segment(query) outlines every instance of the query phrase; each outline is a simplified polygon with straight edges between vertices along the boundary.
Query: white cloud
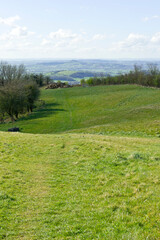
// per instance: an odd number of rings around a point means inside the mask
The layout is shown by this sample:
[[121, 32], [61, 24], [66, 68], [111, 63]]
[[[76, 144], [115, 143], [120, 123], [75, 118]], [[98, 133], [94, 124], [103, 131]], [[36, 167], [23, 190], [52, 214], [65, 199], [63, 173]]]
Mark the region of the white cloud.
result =
[[34, 34], [34, 33], [30, 31], [25, 27], [15, 26], [17, 27], [13, 27], [10, 32], [2, 34], [1, 36], [0, 34], [0, 40], [9, 40], [13, 39], [11, 40], [18, 38], [25, 38], [29, 36]]
[[141, 45], [147, 43], [148, 37], [145, 37], [147, 36], [140, 34], [136, 34], [132, 33], [130, 34], [129, 34], [127, 39], [126, 40], [125, 42], [124, 40], [124, 44], [128, 44], [127, 43], [130, 45]]
[[156, 19], [160, 19], [160, 16], [159, 15], [155, 15], [150, 17], [146, 17], [142, 20], [145, 22]]
[[[49, 34], [45, 39], [44, 37], [41, 43], [42, 46], [48, 46], [46, 47], [53, 46], [59, 48], [64, 47], [71, 48], [75, 49], [77, 47], [81, 48], [82, 46], [91, 44], [96, 44], [95, 41], [96, 40], [105, 40], [106, 36], [101, 34], [96, 34], [92, 37], [87, 36], [87, 33], [83, 31], [82, 31], [79, 33], [75, 33], [70, 30], [62, 29], [57, 30], [57, 31], [49, 33]], [[86, 47], [88, 46], [84, 46]]]
[[[16, 16], [5, 18], [0, 17], [0, 24], [2, 24], [6, 25], [5, 27], [6, 31], [8, 26], [8, 31], [5, 32], [0, 35], [1, 44], [5, 44], [6, 47], [8, 43], [10, 45], [9, 41], [13, 41], [17, 39], [27, 38], [29, 36], [34, 34], [33, 32], [29, 31], [26, 27], [17, 25], [15, 22], [21, 19], [20, 18], [17, 14]], [[5, 41], [5, 43], [3, 42], [1, 41]], [[20, 41], [19, 43], [21, 43]]]
[[113, 43], [111, 47], [107, 48], [107, 52], [108, 51], [114, 55], [124, 57], [129, 57], [138, 58], [136, 57], [145, 58], [158, 58], [160, 54], [160, 32], [158, 32], [151, 36], [149, 36], [141, 34], [135, 34], [133, 33], [129, 34], [127, 38], [122, 41], [116, 42], [114, 44]]
[[149, 49], [157, 49], [157, 46], [160, 42], [160, 32], [158, 32], [153, 35], [154, 36], [148, 36], [140, 34], [136, 34], [132, 33], [128, 35], [128, 37], [124, 40], [113, 44], [112, 48], [109, 49], [111, 50], [117, 50], [121, 51], [123, 50], [128, 51], [137, 50], [143, 50], [147, 51]]
[[44, 38], [45, 39], [42, 39], [41, 45], [44, 46], [52, 44], [51, 43], [51, 41]]
[[25, 27], [16, 26], [16, 27], [11, 30], [10, 35], [14, 37], [14, 36], [17, 37], [26, 37], [26, 36], [34, 34], [34, 32], [28, 31], [29, 30]]
[[47, 37], [42, 39], [41, 45], [45, 47], [53, 47], [54, 45], [54, 48], [62, 48], [66, 47], [68, 48], [78, 46], [81, 42], [81, 44], [85, 42], [85, 40], [84, 35], [87, 33], [79, 33], [81, 34], [74, 33], [70, 30], [60, 29], [55, 32], [51, 32]]
[[73, 33], [69, 30], [59, 29], [59, 30], [55, 32], [51, 32], [49, 35], [49, 38], [54, 39], [59, 39], [57, 40], [62, 39], [72, 39], [78, 36], [77, 34]]
[[160, 43], [160, 32], [159, 32], [157, 33], [156, 33], [152, 36], [151, 41], [153, 43], [157, 43], [155, 44]]
[[102, 40], [106, 39], [106, 36], [102, 34], [97, 34], [93, 36], [93, 40]]
[[126, 50], [130, 49], [131, 50], [137, 48], [137, 49], [144, 48], [144, 46], [146, 46], [148, 42], [148, 37], [144, 35], [131, 33], [132, 34], [129, 34], [127, 38], [123, 41], [122, 41], [115, 43], [114, 44], [112, 48], [109, 50]]
[[6, 18], [4, 19], [0, 18], [0, 23], [6, 25], [5, 30], [6, 28], [6, 31], [8, 26], [8, 31], [4, 32], [0, 35], [0, 49], [2, 53], [3, 51], [5, 55], [14, 53], [14, 55], [17, 51], [17, 54], [21, 52], [27, 51], [30, 47], [34, 45], [34, 39], [32, 36], [34, 33], [28, 30], [27, 27], [17, 25], [15, 22], [16, 21], [20, 19], [19, 16], [15, 16], [15, 17]]
[[[90, 38], [85, 31], [81, 31], [78, 33], [72, 32], [71, 30], [61, 29], [57, 30], [57, 31], [49, 33], [46, 37], [42, 39], [41, 44], [42, 51], [46, 54], [51, 54], [51, 53], [56, 55], [59, 54], [59, 56], [71, 56], [75, 57], [77, 56], [88, 55], [88, 57], [94, 55], [95, 49], [97, 49], [97, 46], [95, 41], [92, 36]], [[96, 34], [99, 36], [96, 38], [101, 38], [102, 40], [102, 37], [100, 37], [100, 34]]]
[[17, 14], [16, 16], [5, 18], [0, 17], [0, 24], [2, 24], [10, 26], [14, 26], [15, 21], [20, 20], [20, 18]]

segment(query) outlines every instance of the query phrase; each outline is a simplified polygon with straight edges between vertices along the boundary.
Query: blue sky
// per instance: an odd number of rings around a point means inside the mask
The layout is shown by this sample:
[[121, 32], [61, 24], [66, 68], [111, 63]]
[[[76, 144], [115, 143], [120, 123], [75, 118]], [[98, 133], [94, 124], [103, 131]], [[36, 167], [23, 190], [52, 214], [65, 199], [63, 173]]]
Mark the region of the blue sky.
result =
[[61, 59], [68, 58], [107, 59], [134, 58], [138, 59], [153, 58], [160, 58], [160, 1], [156, 0], [78, 0], [7, 0], [1, 1], [0, 14], [0, 53], [1, 59], [10, 58], [57, 58]]

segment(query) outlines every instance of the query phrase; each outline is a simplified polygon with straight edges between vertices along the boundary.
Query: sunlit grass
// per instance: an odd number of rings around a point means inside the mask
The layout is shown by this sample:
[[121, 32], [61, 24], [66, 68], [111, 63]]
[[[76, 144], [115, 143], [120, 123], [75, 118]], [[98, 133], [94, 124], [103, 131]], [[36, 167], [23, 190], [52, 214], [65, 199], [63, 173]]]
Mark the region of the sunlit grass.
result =
[[0, 177], [0, 239], [115, 239], [159, 239], [160, 233], [159, 212], [160, 204], [159, 200], [160, 184], [160, 153], [159, 149], [160, 139], [151, 139], [112, 137], [79, 134], [51, 135], [40, 135], [0, 133], [0, 164], [1, 168]]
[[17, 126], [22, 128], [22, 132], [37, 133], [59, 133], [67, 131], [95, 133], [108, 135], [109, 134], [117, 135], [146, 136], [160, 136], [160, 93], [159, 89], [155, 89], [136, 86], [124, 85], [119, 86], [109, 86], [87, 87], [86, 88], [80, 87], [68, 89], [46, 90], [42, 90], [41, 99], [45, 100], [46, 104], [45, 108], [40, 109], [27, 117], [23, 118], [12, 124], [0, 124], [0, 130], [6, 130], [12, 126]]
[[160, 120], [160, 93], [158, 89], [153, 89], [127, 85], [125, 86], [103, 86], [97, 87], [48, 90], [42, 90], [41, 98], [46, 102], [46, 106], [14, 123], [0, 124], [0, 130], [6, 130], [11, 126], [17, 126], [21, 128], [22, 133], [10, 133], [0, 132], [0, 239], [36, 239], [77, 239], [107, 239], [116, 240], [125, 239], [129, 240], [160, 239], [160, 203], [159, 199], [160, 187], [160, 130], [159, 126]]

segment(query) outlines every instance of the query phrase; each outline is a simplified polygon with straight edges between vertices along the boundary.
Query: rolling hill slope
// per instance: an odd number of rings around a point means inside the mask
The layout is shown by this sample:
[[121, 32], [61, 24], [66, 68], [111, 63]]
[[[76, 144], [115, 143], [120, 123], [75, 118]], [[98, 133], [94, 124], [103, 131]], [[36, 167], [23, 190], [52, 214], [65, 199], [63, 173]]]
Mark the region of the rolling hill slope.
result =
[[38, 111], [25, 118], [23, 118], [13, 124], [0, 124], [0, 130], [6, 130], [10, 127], [15, 125], [22, 128], [22, 132], [35, 133], [60, 133], [68, 131], [90, 133], [122, 135], [143, 136], [160, 136], [160, 131], [159, 127], [160, 121], [160, 93], [159, 89], [145, 88], [145, 87], [126, 85], [119, 86], [109, 86], [87, 87], [86, 88], [80, 87], [68, 89], [46, 90], [42, 90], [41, 98], [46, 101], [46, 106]]
[[[0, 239], [23, 239], [27, 240], [42, 239], [50, 240], [55, 239], [103, 239], [116, 240], [127, 239], [131, 240], [160, 239], [160, 226], [159, 217], [160, 203], [159, 199], [160, 185], [160, 126], [160, 91], [156, 89], [125, 85], [126, 86], [104, 86], [85, 88], [80, 87], [70, 89], [42, 90], [41, 97], [46, 103], [45, 107], [26, 117], [21, 118], [16, 123], [0, 124]], [[10, 133], [2, 132], [15, 125], [22, 128], [22, 133]]]

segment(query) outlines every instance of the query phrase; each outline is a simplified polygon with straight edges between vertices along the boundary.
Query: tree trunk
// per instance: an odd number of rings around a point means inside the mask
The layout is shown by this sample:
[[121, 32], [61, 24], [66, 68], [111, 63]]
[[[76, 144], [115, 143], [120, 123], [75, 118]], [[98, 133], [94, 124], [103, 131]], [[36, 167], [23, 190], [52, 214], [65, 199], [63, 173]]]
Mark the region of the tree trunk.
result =
[[15, 121], [14, 116], [10, 115], [11, 121], [14, 122]]

